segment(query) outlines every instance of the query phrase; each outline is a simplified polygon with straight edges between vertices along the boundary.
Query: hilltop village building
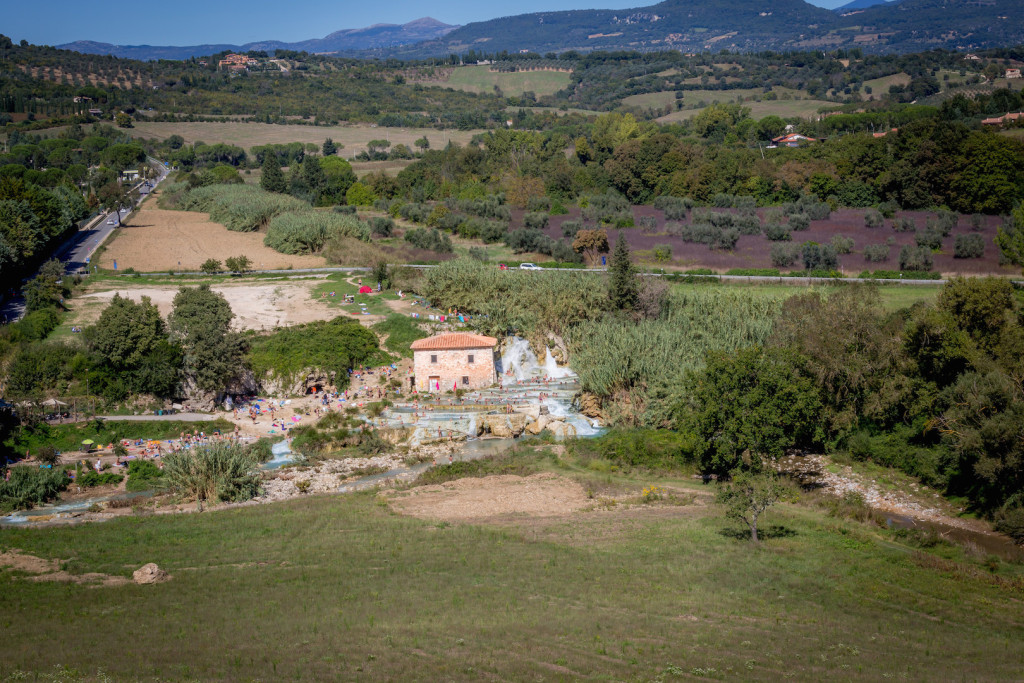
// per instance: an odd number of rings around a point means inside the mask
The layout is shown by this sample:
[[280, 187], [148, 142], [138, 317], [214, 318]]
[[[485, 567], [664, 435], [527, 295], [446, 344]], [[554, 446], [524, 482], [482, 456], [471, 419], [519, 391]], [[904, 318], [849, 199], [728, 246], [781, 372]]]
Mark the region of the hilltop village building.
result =
[[414, 355], [414, 376], [410, 378], [410, 385], [418, 391], [438, 393], [458, 389], [480, 389], [490, 387], [497, 382], [495, 355], [497, 338], [467, 333], [445, 333], [416, 341], [411, 345]]

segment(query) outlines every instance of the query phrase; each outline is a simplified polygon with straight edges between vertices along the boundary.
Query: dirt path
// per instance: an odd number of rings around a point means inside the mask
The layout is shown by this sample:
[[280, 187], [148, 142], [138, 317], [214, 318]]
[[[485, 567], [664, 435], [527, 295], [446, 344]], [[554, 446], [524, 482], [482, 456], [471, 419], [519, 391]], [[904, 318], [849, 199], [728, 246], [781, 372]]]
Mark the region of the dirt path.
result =
[[133, 583], [132, 579], [99, 573], [72, 574], [62, 569], [60, 560], [48, 560], [31, 555], [25, 554], [16, 549], [0, 552], [0, 568], [8, 569], [28, 574], [27, 580], [38, 581], [46, 581], [83, 584], [95, 586], [121, 586]]
[[993, 533], [987, 524], [979, 520], [959, 517], [957, 509], [937, 492], [923, 485], [911, 482], [898, 488], [886, 486], [875, 480], [855, 472], [848, 466], [839, 466], [826, 456], [820, 455], [789, 456], [778, 463], [780, 471], [793, 475], [802, 485], [819, 486], [831, 495], [839, 497], [852, 493], [862, 496], [866, 504], [872, 509], [895, 515], [943, 525], [975, 533], [986, 534]]
[[[322, 282], [319, 278], [274, 281], [244, 282], [213, 285], [212, 290], [225, 296], [235, 315], [231, 325], [237, 330], [261, 330], [316, 321], [333, 319], [339, 312], [312, 297], [312, 290]], [[115, 294], [137, 301], [146, 296], [155, 304], [165, 319], [170, 313], [179, 287], [174, 285], [146, 285], [130, 286], [127, 279], [125, 286], [112, 289], [98, 289], [79, 296], [76, 300], [71, 325], [84, 326], [94, 323]]]

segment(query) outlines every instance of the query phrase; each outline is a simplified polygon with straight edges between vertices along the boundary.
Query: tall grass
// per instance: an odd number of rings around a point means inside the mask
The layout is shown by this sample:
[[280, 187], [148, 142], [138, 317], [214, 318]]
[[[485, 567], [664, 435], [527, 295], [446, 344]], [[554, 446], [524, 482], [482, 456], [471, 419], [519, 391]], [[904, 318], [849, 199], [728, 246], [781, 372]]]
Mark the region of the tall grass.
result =
[[773, 329], [775, 320], [784, 297], [772, 294], [709, 290], [696, 290], [672, 293], [666, 316], [661, 319], [637, 324], [610, 318], [582, 323], [572, 329], [568, 339], [573, 368], [578, 374], [583, 389], [604, 398], [616, 398], [621, 414], [612, 414], [618, 421], [660, 425], [666, 405], [680, 389], [687, 372], [702, 368], [707, 352], [717, 350], [732, 350], [765, 342]]
[[29, 509], [37, 505], [48, 502], [58, 497], [61, 491], [66, 489], [71, 480], [64, 470], [56, 467], [49, 469], [26, 466], [18, 466], [10, 469], [10, 480], [0, 479], [0, 512], [18, 509]]
[[335, 237], [350, 237], [365, 241], [370, 240], [370, 230], [367, 225], [353, 216], [349, 215], [311, 210], [280, 213], [271, 218], [264, 241], [265, 245], [279, 252], [287, 254], [298, 254], [319, 252], [329, 240]]
[[273, 217], [289, 211], [301, 211], [310, 208], [307, 203], [289, 196], [268, 192], [252, 185], [233, 185], [217, 184], [194, 189], [183, 196], [176, 207], [182, 210], [206, 212], [210, 214], [210, 219], [223, 225], [230, 230], [244, 232], [254, 232], [267, 225]]
[[538, 273], [514, 270], [503, 271], [494, 266], [467, 259], [460, 259], [443, 264], [431, 270], [423, 287], [423, 293], [436, 306], [443, 308], [453, 307], [470, 314], [487, 316], [473, 321], [481, 331], [492, 334], [515, 332], [526, 335], [541, 334], [547, 332], [562, 333], [577, 323], [601, 317], [608, 307], [607, 284], [604, 278], [590, 274], [563, 271]]
[[215, 443], [211, 445], [169, 455], [164, 458], [164, 479], [168, 488], [179, 495], [202, 502], [207, 501], [225, 501], [238, 502], [251, 499], [258, 494], [261, 478], [258, 459], [254, 450], [240, 445], [225, 443]]

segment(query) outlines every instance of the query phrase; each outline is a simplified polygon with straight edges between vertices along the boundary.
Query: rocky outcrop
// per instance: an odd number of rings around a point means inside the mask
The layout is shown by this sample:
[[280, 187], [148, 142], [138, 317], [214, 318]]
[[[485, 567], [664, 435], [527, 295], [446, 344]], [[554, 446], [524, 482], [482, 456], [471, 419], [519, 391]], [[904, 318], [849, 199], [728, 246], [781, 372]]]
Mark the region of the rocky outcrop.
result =
[[584, 416], [594, 419], [605, 420], [605, 415], [603, 411], [603, 404], [601, 398], [594, 394], [587, 392], [580, 392], [574, 396], [573, 402]]
[[319, 368], [304, 368], [303, 370], [293, 374], [285, 375], [274, 375], [268, 372], [259, 382], [262, 393], [273, 396], [297, 397], [305, 395], [311, 387], [315, 386], [325, 390], [334, 386], [335, 372]]
[[531, 422], [526, 426], [525, 431], [527, 434], [534, 435], [540, 434], [547, 426], [551, 420], [548, 415], [540, 415], [537, 420]]
[[549, 332], [546, 338], [547, 342], [547, 346], [550, 350], [553, 357], [559, 365], [567, 365], [569, 361], [569, 352], [565, 341], [559, 336], [553, 333]]
[[154, 563], [148, 563], [133, 573], [133, 581], [137, 584], [142, 585], [158, 583], [170, 580], [170, 575], [165, 571], [161, 569]]
[[513, 407], [514, 413], [523, 415], [530, 419], [535, 420], [544, 415], [547, 415], [549, 411], [547, 406], [534, 404], [532, 405], [518, 405]]
[[480, 417], [478, 424], [478, 434], [488, 433], [498, 438], [514, 438], [520, 436], [526, 429], [528, 418], [525, 414], [515, 413], [511, 414], [485, 415]]
[[569, 438], [574, 438], [577, 434], [575, 426], [561, 421], [551, 421], [546, 424], [546, 428], [556, 439], [561, 440]]

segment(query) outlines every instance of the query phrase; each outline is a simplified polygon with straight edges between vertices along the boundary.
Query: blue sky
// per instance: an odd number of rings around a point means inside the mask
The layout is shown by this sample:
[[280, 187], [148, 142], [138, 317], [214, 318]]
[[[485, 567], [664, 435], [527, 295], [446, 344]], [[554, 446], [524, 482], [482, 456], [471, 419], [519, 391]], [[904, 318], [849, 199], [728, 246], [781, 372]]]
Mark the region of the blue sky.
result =
[[[656, 4], [650, 0], [525, 0], [516, 3], [502, 4], [465, 0], [433, 4], [408, 0], [382, 0], [378, 2], [250, 0], [219, 2], [215, 0], [176, 0], [172, 2], [84, 2], [80, 0], [37, 0], [33, 2], [4, 2], [0, 32], [16, 40], [27, 39], [30, 43], [55, 45], [82, 39], [118, 44], [185, 45], [212, 43], [238, 44], [271, 39], [291, 42], [324, 36], [339, 29], [361, 27], [377, 23], [404, 23], [427, 15], [449, 24], [463, 24], [507, 15], [541, 11], [594, 8], [616, 9]], [[833, 8], [849, 0], [815, 0], [814, 4]]]

